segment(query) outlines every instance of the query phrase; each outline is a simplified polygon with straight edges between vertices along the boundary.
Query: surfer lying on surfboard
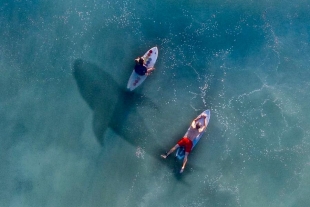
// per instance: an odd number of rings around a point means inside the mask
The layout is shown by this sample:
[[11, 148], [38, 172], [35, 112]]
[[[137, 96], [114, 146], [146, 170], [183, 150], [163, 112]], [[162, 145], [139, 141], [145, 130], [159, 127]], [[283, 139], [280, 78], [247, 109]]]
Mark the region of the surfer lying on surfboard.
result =
[[[201, 133], [204, 131], [207, 125], [207, 118], [205, 114], [202, 114], [192, 121], [191, 125], [187, 132], [182, 139], [179, 140], [176, 145], [169, 150], [170, 151], [163, 155], [161, 155], [161, 157], [166, 159], [168, 155], [175, 151], [176, 149], [180, 147], [184, 147], [185, 149], [185, 155], [183, 160], [183, 164], [181, 169], [180, 172], [181, 174], [184, 170], [185, 166], [187, 162], [187, 158], [192, 149], [193, 144], [193, 140]], [[204, 119], [204, 124], [198, 121], [200, 119]]]
[[145, 62], [143, 58], [144, 57], [137, 57], [139, 58], [135, 59], [135, 64], [136, 62], [135, 69], [134, 67], [135, 72], [141, 76], [148, 75], [150, 75], [153, 70], [155, 70], [155, 68], [153, 67], [147, 69], [146, 64], [145, 66]]

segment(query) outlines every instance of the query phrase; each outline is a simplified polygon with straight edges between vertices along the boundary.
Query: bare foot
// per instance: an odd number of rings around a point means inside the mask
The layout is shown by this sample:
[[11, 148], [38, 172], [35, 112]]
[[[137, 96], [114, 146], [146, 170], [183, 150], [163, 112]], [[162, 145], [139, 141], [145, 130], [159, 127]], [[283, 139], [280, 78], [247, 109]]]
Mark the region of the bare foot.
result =
[[167, 157], [167, 155], [161, 155], [162, 158], [166, 159]]

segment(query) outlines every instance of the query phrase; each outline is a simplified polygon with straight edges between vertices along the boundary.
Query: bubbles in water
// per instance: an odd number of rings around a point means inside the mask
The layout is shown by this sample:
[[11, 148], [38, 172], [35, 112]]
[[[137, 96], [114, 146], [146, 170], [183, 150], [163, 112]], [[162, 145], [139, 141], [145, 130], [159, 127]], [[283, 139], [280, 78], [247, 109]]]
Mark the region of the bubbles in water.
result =
[[144, 159], [145, 152], [141, 147], [137, 147], [136, 152], [135, 154], [137, 155], [135, 156], [141, 159]]

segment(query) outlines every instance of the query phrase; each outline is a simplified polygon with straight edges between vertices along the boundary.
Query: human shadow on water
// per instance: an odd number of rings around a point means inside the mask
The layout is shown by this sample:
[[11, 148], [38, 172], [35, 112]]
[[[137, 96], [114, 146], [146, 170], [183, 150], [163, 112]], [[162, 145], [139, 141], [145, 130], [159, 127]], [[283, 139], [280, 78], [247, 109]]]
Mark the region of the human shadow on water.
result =
[[158, 110], [157, 106], [148, 98], [138, 93], [130, 92], [123, 88], [114, 80], [112, 76], [94, 64], [78, 59], [73, 63], [73, 74], [77, 83], [80, 93], [89, 106], [93, 111], [93, 127], [94, 133], [98, 141], [102, 145], [104, 145], [104, 134], [107, 129], [108, 128], [112, 129], [115, 133], [130, 144], [136, 147], [141, 147], [146, 153], [171, 169], [174, 165], [169, 161], [162, 159], [159, 155], [165, 151], [156, 141], [156, 140], [149, 131], [146, 122], [152, 117], [144, 117], [139, 114], [139, 109], [142, 107], [148, 107], [155, 112]]

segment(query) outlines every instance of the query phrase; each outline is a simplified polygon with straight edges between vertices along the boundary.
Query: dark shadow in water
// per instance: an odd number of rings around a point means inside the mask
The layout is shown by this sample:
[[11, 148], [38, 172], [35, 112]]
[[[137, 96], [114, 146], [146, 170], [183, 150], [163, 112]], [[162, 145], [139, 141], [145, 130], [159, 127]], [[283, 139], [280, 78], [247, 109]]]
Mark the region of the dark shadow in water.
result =
[[[121, 136], [125, 134], [123, 131], [127, 127], [122, 123], [125, 123], [129, 110], [133, 110], [142, 105], [157, 109], [157, 106], [147, 98], [139, 94], [131, 93], [120, 87], [118, 83], [114, 80], [112, 76], [93, 64], [79, 59], [74, 62], [74, 68], [73, 73], [77, 83], [80, 92], [82, 96], [94, 113], [93, 128], [95, 135], [101, 145], [104, 145], [104, 134], [107, 128], [109, 127], [116, 133]], [[138, 123], [143, 124], [143, 119]]]
[[[130, 92], [123, 88], [114, 80], [112, 76], [94, 64], [78, 59], [73, 63], [73, 74], [77, 83], [80, 93], [89, 106], [93, 111], [93, 130], [98, 141], [102, 146], [104, 143], [104, 134], [108, 127], [130, 144], [134, 146], [143, 148], [145, 152], [169, 168], [174, 168], [176, 164], [175, 159], [168, 159], [164, 160], [159, 155], [167, 150], [164, 149], [155, 142], [156, 139], [160, 139], [160, 137], [153, 137], [144, 121], [151, 118], [141, 116], [139, 113], [139, 107], [148, 107], [156, 113], [157, 107], [150, 99], [140, 94], [134, 92]], [[178, 180], [183, 180], [180, 176], [175, 173]]]

